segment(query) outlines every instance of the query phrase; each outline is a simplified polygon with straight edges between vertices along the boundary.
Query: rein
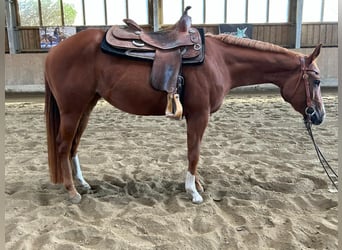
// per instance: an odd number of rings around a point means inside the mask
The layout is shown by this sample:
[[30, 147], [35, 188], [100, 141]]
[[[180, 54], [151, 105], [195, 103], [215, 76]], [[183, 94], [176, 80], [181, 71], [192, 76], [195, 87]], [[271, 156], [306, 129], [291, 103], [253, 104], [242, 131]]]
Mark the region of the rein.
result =
[[[310, 91], [309, 80], [308, 81], [309, 76], [308, 76], [307, 72], [310, 71], [317, 73], [316, 71], [309, 69], [305, 67], [305, 61], [303, 57], [300, 58], [302, 73], [303, 73], [302, 77], [304, 81], [306, 94], [306, 102], [307, 106], [305, 110], [306, 118], [304, 122], [309, 135], [312, 141], [317, 154], [319, 160], [325, 172], [332, 183], [336, 189], [337, 191], [338, 189], [337, 183], [338, 179], [338, 175], [337, 174], [329, 164], [320, 150], [315, 140], [311, 129], [312, 125], [310, 117], [314, 115], [316, 111], [313, 107]], [[300, 77], [299, 81], [298, 86], [299, 84], [301, 79]]]
[[306, 120], [304, 122], [309, 135], [312, 141], [317, 154], [319, 160], [325, 172], [332, 183], [336, 189], [337, 191], [338, 189], [337, 183], [338, 181], [338, 176], [336, 172], [333, 169], [327, 161], [322, 153], [319, 148], [315, 141], [311, 128], [312, 125], [310, 121]]
[[335, 188], [338, 190], [338, 185], [337, 187], [338, 180], [338, 176], [337, 174], [329, 164], [320, 150], [314, 138], [311, 127], [312, 127], [311, 118], [315, 113], [317, 111], [315, 111], [310, 92], [310, 89], [309, 76], [307, 72], [313, 72], [317, 74], [317, 73], [319, 73], [314, 70], [310, 69], [305, 66], [305, 61], [304, 57], [300, 57], [301, 70], [301, 74], [296, 85], [293, 96], [296, 93], [302, 79], [304, 81], [306, 97], [306, 104], [305, 113], [306, 117], [304, 120], [305, 126], [312, 141], [317, 154], [319, 160], [325, 172]]

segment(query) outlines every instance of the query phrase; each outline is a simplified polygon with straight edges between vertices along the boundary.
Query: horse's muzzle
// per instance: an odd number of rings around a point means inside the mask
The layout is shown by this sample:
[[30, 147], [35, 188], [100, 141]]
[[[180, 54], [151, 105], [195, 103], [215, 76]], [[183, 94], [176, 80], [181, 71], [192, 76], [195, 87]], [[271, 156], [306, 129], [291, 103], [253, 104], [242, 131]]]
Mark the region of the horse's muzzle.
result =
[[316, 107], [307, 107], [305, 111], [305, 120], [309, 121], [314, 125], [319, 125], [324, 121], [325, 115], [325, 111], [323, 110], [321, 111], [316, 109]]

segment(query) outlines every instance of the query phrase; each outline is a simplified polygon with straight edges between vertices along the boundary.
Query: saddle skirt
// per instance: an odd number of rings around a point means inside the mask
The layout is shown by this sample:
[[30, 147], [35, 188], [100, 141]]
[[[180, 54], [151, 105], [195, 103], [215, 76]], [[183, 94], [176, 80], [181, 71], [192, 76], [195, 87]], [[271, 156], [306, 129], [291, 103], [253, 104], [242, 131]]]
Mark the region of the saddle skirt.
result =
[[198, 64], [204, 62], [204, 44], [203, 31], [201, 34], [198, 29], [191, 27], [191, 17], [187, 16], [187, 11], [191, 7], [187, 7], [180, 19], [172, 28], [156, 32], [145, 32], [140, 26], [130, 19], [123, 19], [127, 26], [113, 26], [107, 32], [101, 46], [102, 50], [109, 53], [135, 58], [153, 61], [151, 76], [151, 84], [155, 89], [165, 91], [169, 93], [175, 93], [176, 89], [177, 78], [181, 69], [181, 64]]

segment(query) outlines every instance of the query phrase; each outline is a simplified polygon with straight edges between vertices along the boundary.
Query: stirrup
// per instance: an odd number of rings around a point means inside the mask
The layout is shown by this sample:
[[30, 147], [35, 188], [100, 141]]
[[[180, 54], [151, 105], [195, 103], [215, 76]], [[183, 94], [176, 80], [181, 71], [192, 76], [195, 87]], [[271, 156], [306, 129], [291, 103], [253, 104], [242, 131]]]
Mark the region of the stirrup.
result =
[[[166, 111], [165, 110], [166, 117], [178, 120], [181, 120], [182, 118], [183, 112], [183, 108], [181, 103], [180, 102], [179, 98], [179, 94], [168, 94], [167, 100], [167, 104]], [[174, 114], [173, 111], [173, 110], [175, 110]]]
[[178, 120], [181, 120], [182, 118], [183, 112], [183, 108], [181, 102], [180, 104], [179, 94], [174, 94], [175, 107], [175, 111], [174, 118]]
[[173, 94], [168, 93], [167, 96], [167, 104], [165, 112], [166, 117], [172, 117], [173, 115], [173, 111], [172, 104]]

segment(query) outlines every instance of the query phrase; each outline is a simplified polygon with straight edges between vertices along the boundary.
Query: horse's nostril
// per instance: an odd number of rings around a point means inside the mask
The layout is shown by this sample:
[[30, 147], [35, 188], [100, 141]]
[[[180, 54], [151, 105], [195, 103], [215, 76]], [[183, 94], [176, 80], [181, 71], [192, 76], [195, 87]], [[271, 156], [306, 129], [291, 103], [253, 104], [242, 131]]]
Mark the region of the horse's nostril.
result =
[[310, 119], [311, 119], [312, 124], [317, 125], [319, 125], [323, 122], [323, 118], [322, 117], [317, 115], [317, 113], [313, 115], [312, 115]]
[[305, 111], [306, 115], [308, 115], [313, 116], [315, 113], [316, 112], [314, 108], [312, 107], [307, 107]]

